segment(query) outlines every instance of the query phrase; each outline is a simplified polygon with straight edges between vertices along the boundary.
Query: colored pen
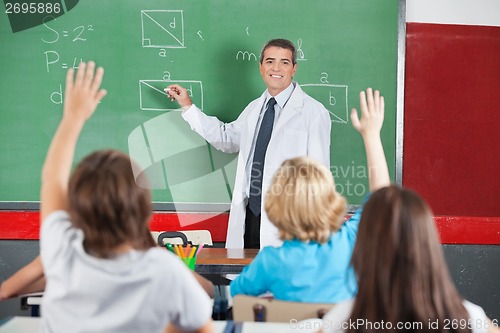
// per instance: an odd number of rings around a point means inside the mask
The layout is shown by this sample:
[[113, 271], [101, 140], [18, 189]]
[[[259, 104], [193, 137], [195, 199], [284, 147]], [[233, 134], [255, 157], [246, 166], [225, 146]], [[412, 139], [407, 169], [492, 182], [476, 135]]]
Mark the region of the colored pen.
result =
[[204, 245], [205, 244], [200, 244], [199, 247], [194, 256], [198, 256], [198, 255], [203, 247]]
[[183, 258], [183, 256], [178, 244], [174, 244], [174, 248], [175, 252], [179, 257]]
[[172, 246], [172, 244], [168, 243], [166, 243], [166, 246], [169, 251], [175, 254], [175, 252]]
[[197, 249], [196, 248], [194, 245], [191, 249], [190, 254], [189, 252], [188, 258], [193, 258]]
[[188, 244], [184, 250], [184, 258], [190, 257], [189, 256], [191, 248], [191, 244]]
[[181, 258], [184, 258], [182, 259], [186, 258], [185, 253], [183, 246], [184, 245], [178, 245], [178, 247]]

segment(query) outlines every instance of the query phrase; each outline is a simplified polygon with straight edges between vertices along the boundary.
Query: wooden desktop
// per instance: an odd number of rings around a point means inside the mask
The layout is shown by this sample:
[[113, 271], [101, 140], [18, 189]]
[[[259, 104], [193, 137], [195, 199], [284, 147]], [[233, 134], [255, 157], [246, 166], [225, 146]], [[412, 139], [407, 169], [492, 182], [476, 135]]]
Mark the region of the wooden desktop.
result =
[[250, 264], [257, 254], [259, 250], [257, 249], [237, 249], [215, 248], [203, 248], [198, 255], [195, 268], [195, 271], [201, 274], [217, 274], [221, 275], [226, 274], [239, 274], [246, 265]]

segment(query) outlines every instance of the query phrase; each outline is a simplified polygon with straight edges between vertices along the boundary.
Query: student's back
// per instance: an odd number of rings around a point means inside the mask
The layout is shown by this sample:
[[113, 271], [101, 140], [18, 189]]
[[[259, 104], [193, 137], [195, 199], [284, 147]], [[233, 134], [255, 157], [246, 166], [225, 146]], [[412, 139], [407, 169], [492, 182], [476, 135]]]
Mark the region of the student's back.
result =
[[252, 264], [246, 268], [239, 278], [231, 283], [231, 291], [235, 294], [241, 293], [252, 295], [259, 295], [266, 292], [271, 292], [275, 299], [299, 302], [336, 303], [343, 300], [351, 298], [355, 295], [357, 288], [356, 280], [353, 271], [350, 267], [350, 256], [354, 247], [357, 225], [360, 218], [356, 216], [349, 220], [323, 244], [313, 241], [306, 243], [297, 239], [284, 241], [283, 245], [279, 247], [267, 247], [263, 248]]
[[44, 223], [42, 231], [41, 251], [47, 283], [43, 299], [42, 309], [43, 323], [46, 332], [161, 332], [169, 322], [173, 323], [188, 330], [193, 330], [203, 326], [211, 315], [211, 307], [209, 298], [188, 269], [177, 257], [161, 248], [153, 248], [143, 251], [132, 250], [109, 258], [99, 258], [86, 253], [83, 247], [83, 233], [72, 226], [65, 212], [59, 211], [50, 215]]

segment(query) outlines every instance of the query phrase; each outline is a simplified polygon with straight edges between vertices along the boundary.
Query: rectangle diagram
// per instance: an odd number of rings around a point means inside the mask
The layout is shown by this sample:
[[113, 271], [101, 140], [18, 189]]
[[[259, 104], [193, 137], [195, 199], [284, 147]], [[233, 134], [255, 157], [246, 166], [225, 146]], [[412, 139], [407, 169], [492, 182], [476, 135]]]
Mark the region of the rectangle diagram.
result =
[[201, 81], [193, 81], [181, 80], [175, 81], [153, 80], [139, 80], [140, 109], [147, 111], [165, 111], [178, 110], [180, 107], [176, 101], [171, 101], [163, 89], [172, 84], [178, 84], [186, 88], [193, 103], [203, 111], [203, 89]]
[[347, 123], [349, 118], [348, 111], [348, 85], [328, 84], [300, 84], [301, 88], [308, 94], [323, 104], [330, 113], [332, 122]]
[[141, 13], [142, 41], [142, 46], [149, 48], [185, 48], [184, 37], [184, 29], [183, 10], [142, 10]]

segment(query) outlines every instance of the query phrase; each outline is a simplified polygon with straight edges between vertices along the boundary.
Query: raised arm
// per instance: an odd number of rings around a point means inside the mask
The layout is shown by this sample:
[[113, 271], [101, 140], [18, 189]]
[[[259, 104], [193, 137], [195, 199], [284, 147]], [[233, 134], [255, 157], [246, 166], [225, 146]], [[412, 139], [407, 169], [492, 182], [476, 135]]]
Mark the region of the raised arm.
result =
[[0, 287], [0, 300], [5, 299], [27, 293], [43, 291], [45, 287], [45, 280], [40, 255], [31, 262], [19, 270], [9, 278], [2, 283]]
[[374, 93], [370, 87], [366, 90], [366, 94], [363, 90], [360, 94], [361, 119], [359, 119], [356, 109], [353, 109], [351, 113], [351, 120], [354, 127], [361, 135], [363, 139], [366, 153], [369, 179], [369, 186], [371, 192], [375, 191], [380, 188], [390, 185], [390, 178], [387, 163], [382, 144], [380, 134], [384, 118], [384, 99], [376, 89]]
[[94, 74], [95, 66], [94, 61], [87, 64], [80, 62], [75, 78], [73, 68], [67, 71], [64, 104], [64, 110], [62, 119], [50, 145], [42, 171], [41, 200], [41, 221], [43, 222], [50, 213], [56, 210], [67, 209], [67, 190], [70, 171], [78, 138], [85, 123], [92, 115], [101, 99], [105, 96], [106, 91], [100, 89], [104, 70], [99, 67]]

